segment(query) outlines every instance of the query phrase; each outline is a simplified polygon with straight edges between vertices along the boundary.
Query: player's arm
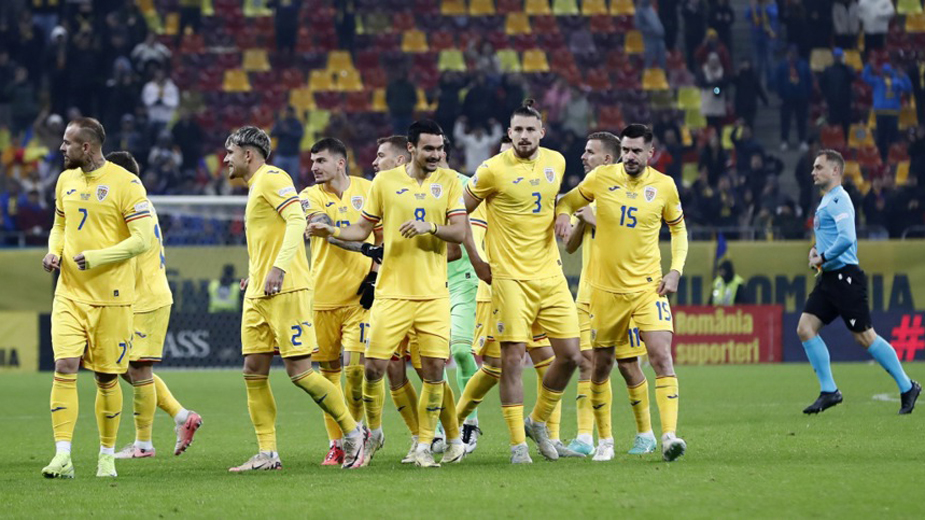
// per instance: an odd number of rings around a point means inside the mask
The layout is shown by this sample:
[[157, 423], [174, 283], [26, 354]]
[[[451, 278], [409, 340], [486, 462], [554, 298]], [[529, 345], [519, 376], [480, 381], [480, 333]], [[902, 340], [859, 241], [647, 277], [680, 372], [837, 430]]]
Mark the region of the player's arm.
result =
[[[834, 211], [833, 219], [835, 220], [838, 235], [835, 241], [824, 251], [819, 254], [819, 265], [823, 265], [834, 260], [846, 251], [857, 240], [854, 222], [850, 212], [846, 206], [839, 204]], [[843, 201], [843, 204], [851, 204], [850, 201]]]
[[449, 243], [459, 244], [465, 239], [468, 222], [467, 214], [463, 211], [459, 211], [448, 215], [448, 224], [442, 225], [430, 222], [415, 220], [410, 220], [402, 224], [399, 230], [404, 238], [411, 238], [422, 235], [430, 234]]
[[582, 190], [582, 186], [587, 182], [587, 178], [580, 185], [570, 191], [558, 200], [556, 206], [555, 234], [562, 240], [567, 240], [572, 229], [571, 220], [571, 215], [594, 200], [592, 195]]
[[582, 244], [586, 228], [590, 226], [593, 230], [596, 226], [596, 216], [591, 206], [585, 206], [577, 211], [571, 220], [572, 228], [571, 232], [566, 242], [566, 249], [569, 254], [574, 253]]
[[65, 214], [58, 206], [59, 197], [55, 200], [55, 210], [54, 223], [50, 231], [48, 245], [48, 252], [43, 259], [43, 267], [47, 273], [60, 268], [60, 259], [63, 252], [64, 244]]
[[447, 261], [452, 262], [458, 260], [462, 258], [462, 249], [459, 244], [451, 243], [447, 243]]
[[302, 236], [305, 228], [304, 212], [298, 204], [298, 197], [291, 197], [277, 210], [286, 223], [282, 245], [266, 278], [264, 288], [264, 295], [271, 296], [277, 294], [281, 290], [285, 275], [293, 259], [297, 253], [305, 254]]
[[657, 291], [660, 296], [677, 292], [678, 284], [685, 265], [689, 247], [688, 238], [683, 212], [676, 186], [672, 185], [669, 198], [663, 211], [663, 217], [668, 225], [671, 236], [671, 266], [669, 272], [663, 278], [658, 287]]
[[375, 223], [366, 218], [362, 218], [350, 226], [340, 228], [320, 222], [314, 222], [309, 225], [308, 231], [311, 236], [330, 237], [336, 238], [342, 241], [355, 242], [363, 242], [372, 233]]
[[154, 243], [154, 230], [150, 218], [150, 213], [126, 222], [131, 236], [113, 246], [98, 250], [89, 250], [76, 255], [74, 259], [78, 266], [82, 270], [95, 268], [112, 263], [124, 261], [134, 257], [150, 249]]

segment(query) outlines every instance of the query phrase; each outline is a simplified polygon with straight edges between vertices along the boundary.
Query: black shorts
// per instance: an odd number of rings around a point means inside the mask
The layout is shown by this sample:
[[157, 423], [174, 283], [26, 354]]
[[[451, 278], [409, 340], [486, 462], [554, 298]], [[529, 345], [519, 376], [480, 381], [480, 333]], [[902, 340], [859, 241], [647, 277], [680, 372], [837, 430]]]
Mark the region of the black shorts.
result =
[[839, 269], [822, 273], [808, 298], [804, 307], [803, 312], [817, 317], [826, 325], [832, 322], [836, 317], [841, 316], [850, 331], [859, 333], [871, 328], [872, 324], [868, 302], [866, 273], [856, 265], [847, 265]]

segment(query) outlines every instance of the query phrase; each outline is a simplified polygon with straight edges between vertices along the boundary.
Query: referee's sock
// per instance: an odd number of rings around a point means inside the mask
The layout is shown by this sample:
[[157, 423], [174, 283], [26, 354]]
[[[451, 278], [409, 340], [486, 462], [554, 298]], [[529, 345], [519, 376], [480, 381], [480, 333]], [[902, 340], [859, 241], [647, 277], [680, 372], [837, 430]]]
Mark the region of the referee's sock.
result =
[[868, 351], [877, 362], [893, 377], [897, 384], [901, 393], [908, 391], [912, 386], [911, 380], [905, 373], [893, 347], [885, 340], [881, 336], [877, 335], [876, 339], [868, 349]]
[[808, 358], [818, 378], [822, 392], [835, 392], [837, 388], [832, 375], [830, 363], [830, 357], [827, 347], [821, 337], [817, 335], [809, 340], [802, 343]]

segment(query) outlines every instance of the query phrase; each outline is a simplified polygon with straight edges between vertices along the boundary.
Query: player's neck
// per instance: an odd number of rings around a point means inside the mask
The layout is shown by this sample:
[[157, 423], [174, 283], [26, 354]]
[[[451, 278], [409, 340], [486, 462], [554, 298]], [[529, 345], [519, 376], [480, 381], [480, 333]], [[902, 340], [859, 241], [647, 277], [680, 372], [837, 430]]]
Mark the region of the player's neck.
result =
[[256, 161], [248, 164], [247, 173], [243, 177], [244, 182], [249, 184], [254, 175], [259, 170], [265, 165], [265, 161]]
[[349, 188], [351, 182], [348, 175], [345, 173], [339, 173], [327, 182], [324, 185], [325, 190], [340, 196]]
[[822, 195], [826, 195], [827, 194], [838, 187], [841, 186], [841, 183], [834, 183], [828, 186], [823, 186], [822, 191], [821, 189]]
[[405, 166], [405, 171], [409, 176], [420, 184], [421, 183], [430, 176], [431, 172], [429, 172], [418, 166], [415, 162], [411, 162]]
[[81, 170], [86, 174], [91, 174], [102, 167], [106, 162], [101, 153], [99, 154], [93, 153], [90, 158], [90, 159], [85, 165], [81, 166]]

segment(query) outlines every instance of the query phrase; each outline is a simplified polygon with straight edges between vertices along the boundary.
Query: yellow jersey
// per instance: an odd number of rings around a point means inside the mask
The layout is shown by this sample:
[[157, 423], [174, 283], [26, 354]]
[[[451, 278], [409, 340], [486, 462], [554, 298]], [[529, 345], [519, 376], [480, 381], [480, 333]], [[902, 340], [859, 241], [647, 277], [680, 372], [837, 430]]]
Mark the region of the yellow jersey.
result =
[[[577, 187], [578, 193], [587, 200], [597, 202], [597, 226], [594, 240], [610, 247], [592, 247], [586, 281], [593, 287], [615, 293], [625, 294], [641, 291], [661, 281], [662, 271], [659, 244], [659, 235], [663, 220], [670, 226], [683, 226], [683, 213], [674, 179], [649, 167], [635, 179], [624, 172], [622, 164], [600, 166], [591, 171]], [[685, 257], [672, 258], [672, 269], [683, 270]]]
[[131, 236], [127, 223], [136, 220], [151, 217], [150, 204], [147, 200], [145, 189], [137, 176], [110, 162], [106, 162], [99, 168], [88, 174], [79, 169], [64, 170], [58, 178], [55, 190], [55, 210], [58, 218], [64, 219], [64, 237], [62, 250], [53, 252], [59, 256], [61, 273], [57, 283], [55, 294], [81, 303], [100, 306], [126, 306], [135, 304], [135, 259], [112, 263], [81, 271], [72, 258], [82, 252], [107, 248], [116, 245]]
[[[312, 236], [310, 240], [313, 283], [315, 294], [314, 309], [323, 310], [358, 305], [360, 298], [355, 292], [370, 270], [372, 260], [366, 256], [340, 248], [329, 243], [326, 238]], [[361, 177], [349, 176], [350, 184], [340, 197], [326, 189], [322, 183], [307, 188], [299, 194], [306, 218], [310, 219], [319, 214], [327, 215], [335, 227], [346, 227], [359, 218], [368, 198], [372, 182]], [[373, 239], [371, 235], [365, 242], [372, 243]]]
[[[481, 259], [486, 262], [490, 262], [485, 247], [485, 238], [488, 227], [486, 204], [480, 204], [469, 216], [474, 243]], [[476, 302], [491, 302], [491, 286], [480, 279], [479, 280], [476, 298]]]
[[[269, 272], [276, 262], [282, 248], [287, 225], [286, 219], [282, 215], [284, 211], [292, 207], [301, 212], [300, 200], [288, 173], [276, 167], [265, 164], [255, 172], [248, 182], [249, 191], [245, 214], [246, 239], [249, 262], [248, 272], [249, 280], [245, 298], [264, 298], [264, 282]], [[280, 293], [312, 288], [311, 274], [300, 233], [299, 249], [284, 270], [286, 272]]]
[[403, 223], [414, 220], [446, 225], [450, 216], [466, 215], [461, 185], [455, 172], [449, 169], [439, 168], [420, 183], [409, 175], [404, 165], [379, 173], [373, 181], [368, 201], [362, 212], [363, 217], [375, 224], [382, 224], [384, 255], [376, 286], [376, 298], [387, 298], [421, 300], [449, 297], [447, 285], [447, 251], [446, 242], [430, 234], [421, 235], [408, 239], [401, 236], [400, 228]]
[[[583, 231], [583, 235], [581, 249], [582, 263], [582, 267], [579, 280], [579, 288], [576, 297], [576, 302], [590, 304], [590, 287], [587, 282], [589, 266], [592, 254], [592, 249], [594, 246], [594, 240], [596, 232], [595, 228], [587, 224]], [[596, 216], [597, 211], [595, 202], [590, 204], [592, 211]], [[577, 217], [573, 215], [571, 219], [572, 225], [576, 225], [578, 221]]]
[[533, 161], [519, 158], [512, 149], [496, 155], [481, 165], [466, 188], [469, 194], [487, 204], [487, 214], [491, 225], [486, 234], [487, 251], [490, 258], [493, 278], [523, 280], [543, 279], [562, 274], [561, 261], [554, 234], [555, 205], [565, 167], [565, 160], [560, 153], [541, 147]]
[[135, 258], [135, 285], [137, 298], [133, 308], [134, 313], [149, 312], [172, 304], [173, 300], [166, 274], [166, 259], [163, 244], [163, 236], [154, 206], [148, 201], [153, 222], [154, 236], [152, 246], [145, 252]]

